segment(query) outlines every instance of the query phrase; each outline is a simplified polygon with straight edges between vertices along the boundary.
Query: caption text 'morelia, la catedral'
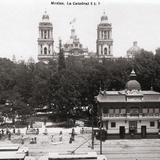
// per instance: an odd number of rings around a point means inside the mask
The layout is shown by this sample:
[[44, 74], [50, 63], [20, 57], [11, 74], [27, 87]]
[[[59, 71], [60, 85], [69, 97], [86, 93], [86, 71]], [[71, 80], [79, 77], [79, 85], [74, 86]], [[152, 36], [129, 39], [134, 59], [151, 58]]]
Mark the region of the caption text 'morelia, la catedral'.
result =
[[87, 2], [88, 1], [82, 2], [84, 1], [76, 2], [72, 2], [66, 1], [68, 2], [58, 1], [51, 1], [51, 4], [54, 5], [100, 5], [100, 2], [99, 1], [95, 1]]

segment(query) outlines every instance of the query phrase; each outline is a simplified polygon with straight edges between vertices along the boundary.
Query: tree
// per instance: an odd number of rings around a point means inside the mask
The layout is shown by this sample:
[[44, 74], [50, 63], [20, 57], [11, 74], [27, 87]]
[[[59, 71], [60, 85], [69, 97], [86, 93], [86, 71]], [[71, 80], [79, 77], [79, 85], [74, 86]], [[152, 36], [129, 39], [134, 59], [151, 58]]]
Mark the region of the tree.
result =
[[134, 62], [134, 66], [137, 76], [137, 78], [141, 85], [143, 91], [144, 90], [150, 90], [153, 85], [155, 77], [155, 67], [154, 62], [155, 62], [153, 53], [151, 52], [147, 52], [149, 51], [142, 50], [141, 53], [136, 55], [135, 58]]
[[156, 49], [155, 60], [155, 77], [154, 86], [153, 86], [155, 90], [160, 92], [160, 48], [158, 48]]
[[60, 72], [66, 68], [64, 55], [63, 50], [61, 44], [62, 46], [61, 41], [60, 39], [59, 44], [59, 53], [58, 66], [58, 71]]

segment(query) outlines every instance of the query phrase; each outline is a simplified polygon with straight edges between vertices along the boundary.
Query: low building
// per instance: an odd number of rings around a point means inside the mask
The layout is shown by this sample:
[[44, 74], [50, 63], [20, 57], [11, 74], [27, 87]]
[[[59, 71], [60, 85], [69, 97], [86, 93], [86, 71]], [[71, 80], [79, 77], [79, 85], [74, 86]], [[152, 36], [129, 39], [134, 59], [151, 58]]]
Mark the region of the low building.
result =
[[146, 137], [151, 135], [155, 135], [157, 136], [159, 131], [160, 125], [160, 93], [151, 90], [145, 91], [141, 90], [141, 86], [140, 84], [136, 79], [136, 75], [134, 71], [132, 71], [130, 75], [130, 80], [126, 83], [126, 87], [125, 90], [119, 91], [100, 91], [99, 95], [96, 97], [98, 106], [99, 114], [102, 120], [103, 127], [107, 132], [108, 136], [111, 135], [117, 135], [121, 137], [119, 138], [136, 137]]

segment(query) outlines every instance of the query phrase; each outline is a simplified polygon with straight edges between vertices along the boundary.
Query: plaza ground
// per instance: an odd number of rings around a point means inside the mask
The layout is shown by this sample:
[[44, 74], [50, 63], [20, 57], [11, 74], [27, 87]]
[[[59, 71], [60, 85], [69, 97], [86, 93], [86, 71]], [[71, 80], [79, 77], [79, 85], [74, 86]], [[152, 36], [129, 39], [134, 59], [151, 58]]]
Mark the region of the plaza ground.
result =
[[[100, 144], [98, 140], [93, 141], [95, 142], [94, 149], [91, 149], [91, 135], [90, 133], [80, 134], [80, 128], [75, 128], [75, 130], [77, 134], [75, 137], [75, 141], [71, 143], [69, 143], [70, 135], [72, 129], [52, 128], [48, 128], [48, 135], [43, 134], [44, 130], [42, 129], [40, 130], [40, 134], [38, 135], [25, 135], [25, 130], [21, 130], [21, 133], [24, 133], [25, 144], [24, 142], [23, 146], [29, 147], [29, 152], [30, 156], [34, 156], [36, 160], [40, 159], [41, 160], [46, 158], [49, 152], [70, 152], [74, 150], [84, 143], [76, 152], [81, 152], [96, 151], [99, 155], [99, 152]], [[106, 140], [103, 144], [103, 149], [102, 151], [105, 156], [109, 159], [107, 160], [159, 160], [160, 158], [160, 139], [132, 139], [130, 140]], [[12, 135], [12, 137], [11, 141], [7, 139], [7, 138], [0, 141], [1, 144], [11, 143], [18, 144], [16, 143], [21, 144], [21, 134], [20, 136], [16, 135]], [[30, 142], [31, 138], [36, 136], [37, 138], [37, 144], [30, 144]], [[59, 132], [62, 131], [63, 133], [63, 142], [59, 144]], [[51, 135], [53, 135], [55, 141], [51, 142]], [[43, 158], [40, 156], [44, 156]]]

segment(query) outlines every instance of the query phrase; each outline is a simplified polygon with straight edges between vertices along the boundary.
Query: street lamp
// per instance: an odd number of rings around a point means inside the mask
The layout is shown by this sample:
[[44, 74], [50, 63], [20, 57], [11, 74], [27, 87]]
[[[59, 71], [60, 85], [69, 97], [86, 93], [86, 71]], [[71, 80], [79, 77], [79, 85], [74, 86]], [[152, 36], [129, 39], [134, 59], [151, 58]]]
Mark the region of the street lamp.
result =
[[102, 154], [102, 111], [100, 107], [100, 154]]
[[[100, 139], [100, 154], [102, 154], [102, 110], [99, 104], [98, 108], [99, 106], [99, 123], [98, 121], [99, 125], [99, 128], [100, 130], [99, 129], [100, 133], [99, 131]], [[97, 104], [98, 106], [98, 103]]]

